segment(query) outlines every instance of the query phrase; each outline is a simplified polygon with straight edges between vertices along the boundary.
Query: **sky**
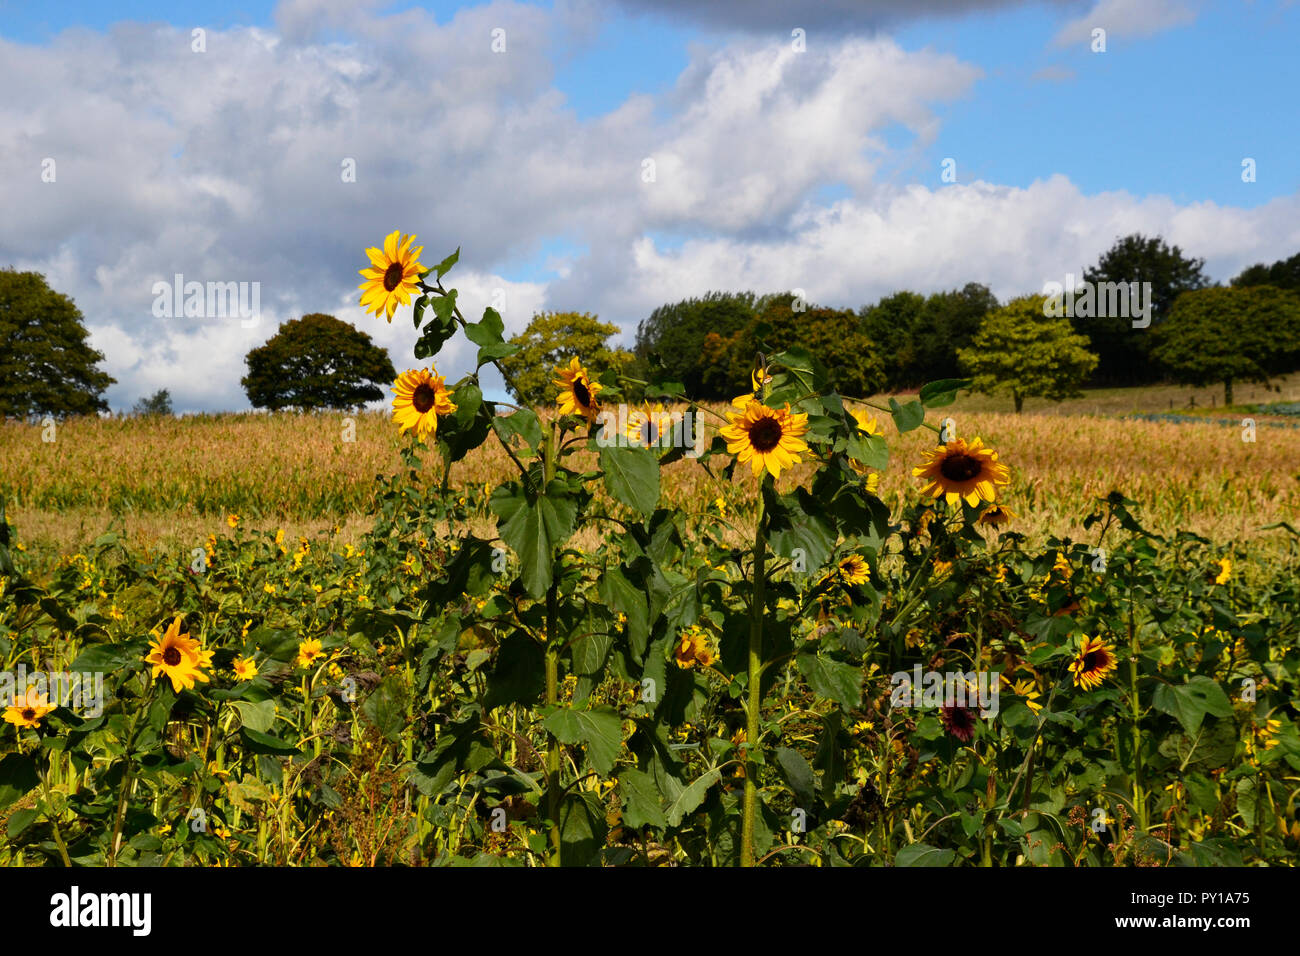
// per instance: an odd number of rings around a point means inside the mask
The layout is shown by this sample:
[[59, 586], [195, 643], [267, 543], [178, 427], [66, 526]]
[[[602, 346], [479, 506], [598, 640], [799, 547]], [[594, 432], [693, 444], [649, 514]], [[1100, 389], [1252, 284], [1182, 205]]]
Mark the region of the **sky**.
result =
[[[1210, 278], [1227, 282], [1243, 268], [1300, 252], [1299, 4], [1291, 0], [747, 0], [582, 0], [419, 4], [370, 0], [0, 3], [0, 266], [36, 271], [75, 301], [115, 383], [105, 395], [115, 411], [166, 387], [178, 412], [246, 410], [244, 355], [290, 319], [325, 311], [374, 336], [400, 370], [415, 366], [410, 308], [386, 322], [358, 306], [364, 251], [395, 229], [417, 234], [426, 266], [462, 249], [448, 280], [471, 322], [495, 305], [514, 334], [539, 310], [591, 312], [619, 327], [622, 345], [656, 306], [714, 290], [799, 291], [814, 304], [857, 309], [902, 288], [927, 293], [983, 281], [1003, 300], [1079, 274], [1123, 234], [1159, 235], [1205, 261]], [[180, 276], [196, 282], [258, 284], [255, 317], [160, 315], [158, 288]], [[471, 371], [475, 346], [454, 339], [435, 360], [450, 383]], [[488, 397], [505, 397], [494, 371], [483, 371]]]

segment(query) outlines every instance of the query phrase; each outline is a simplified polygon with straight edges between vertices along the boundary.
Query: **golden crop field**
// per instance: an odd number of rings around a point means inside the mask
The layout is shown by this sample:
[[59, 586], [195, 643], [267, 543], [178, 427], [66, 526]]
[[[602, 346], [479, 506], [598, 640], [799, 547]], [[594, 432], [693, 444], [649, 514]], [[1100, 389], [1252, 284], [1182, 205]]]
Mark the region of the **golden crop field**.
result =
[[[401, 441], [384, 413], [357, 414], [234, 414], [173, 419], [80, 419], [58, 427], [54, 442], [43, 442], [41, 427], [7, 422], [0, 430], [0, 484], [23, 543], [41, 553], [68, 554], [112, 527], [136, 543], [171, 549], [207, 536], [216, 518], [235, 512], [252, 528], [285, 528], [291, 537], [337, 526], [346, 541], [368, 529], [377, 476], [398, 470]], [[1180, 527], [1222, 542], [1278, 535], [1264, 526], [1300, 519], [1300, 429], [1282, 420], [1259, 420], [1254, 442], [1244, 441], [1242, 428], [1213, 422], [1161, 422], [1098, 416], [986, 411], [989, 399], [965, 396], [949, 410], [959, 435], [983, 437], [1013, 470], [1006, 503], [1022, 517], [1015, 528], [1036, 541], [1050, 534], [1083, 538], [1082, 522], [1094, 499], [1117, 489], [1144, 506], [1143, 516], [1152, 530], [1166, 534]], [[739, 499], [689, 459], [666, 467], [663, 485], [663, 504], [700, 513]], [[881, 482], [882, 498], [892, 505], [916, 487], [909, 468], [936, 436], [926, 428], [897, 436], [887, 414], [879, 415], [894, 454]], [[486, 443], [453, 467], [454, 486], [473, 503], [508, 476], [512, 467], [497, 443]], [[783, 489], [807, 480], [812, 468], [805, 464], [778, 482]], [[431, 481], [441, 476], [436, 453], [425, 458]]]

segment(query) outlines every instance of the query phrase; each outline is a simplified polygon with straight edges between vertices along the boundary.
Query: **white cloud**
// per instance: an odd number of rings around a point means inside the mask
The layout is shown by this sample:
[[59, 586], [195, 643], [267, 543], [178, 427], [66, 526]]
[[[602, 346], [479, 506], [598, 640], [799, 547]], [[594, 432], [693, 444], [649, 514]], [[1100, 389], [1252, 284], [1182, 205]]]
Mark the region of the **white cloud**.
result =
[[1108, 40], [1113, 37], [1125, 37], [1138, 38], [1153, 35], [1194, 21], [1197, 15], [1196, 7], [1187, 0], [1097, 0], [1090, 12], [1066, 23], [1054, 37], [1054, 43], [1059, 46], [1090, 43], [1094, 28], [1105, 29]]

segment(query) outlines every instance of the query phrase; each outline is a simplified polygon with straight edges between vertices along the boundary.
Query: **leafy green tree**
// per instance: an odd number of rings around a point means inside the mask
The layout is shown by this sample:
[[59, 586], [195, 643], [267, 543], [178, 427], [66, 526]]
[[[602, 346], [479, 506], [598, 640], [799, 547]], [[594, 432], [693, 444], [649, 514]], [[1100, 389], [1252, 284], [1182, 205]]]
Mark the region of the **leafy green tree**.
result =
[[525, 405], [537, 406], [553, 402], [557, 390], [553, 382], [558, 367], [567, 365], [572, 357], [577, 356], [594, 379], [605, 369], [626, 371], [633, 355], [625, 349], [611, 349], [607, 344], [608, 339], [620, 331], [616, 325], [600, 322], [595, 314], [572, 312], [543, 312], [535, 314], [526, 329], [509, 340], [511, 344], [520, 346], [520, 350], [499, 360], [500, 365], [513, 381], [516, 400]]
[[95, 413], [109, 409], [101, 393], [116, 380], [95, 366], [105, 358], [102, 353], [90, 347], [83, 317], [71, 298], [51, 290], [42, 274], [0, 269], [0, 418], [13, 417], [24, 419], [49, 415], [57, 417]]
[[1075, 317], [1072, 321], [1076, 331], [1087, 336], [1092, 350], [1098, 354], [1097, 380], [1116, 385], [1140, 384], [1156, 380], [1159, 374], [1149, 359], [1153, 338], [1150, 330], [1167, 319], [1176, 298], [1185, 291], [1203, 288], [1210, 284], [1203, 272], [1204, 260], [1187, 257], [1178, 246], [1170, 246], [1161, 238], [1132, 234], [1117, 241], [1083, 277], [1088, 283], [1111, 282], [1151, 282], [1151, 328], [1134, 328], [1132, 318], [1120, 316], [1096, 317]]
[[[710, 368], [727, 371], [715, 382], [706, 375], [704, 383], [727, 399], [750, 389], [750, 375], [757, 352], [770, 354], [796, 345], [804, 347], [828, 369], [829, 385], [841, 394], [852, 396], [868, 396], [882, 389], [886, 380], [883, 364], [873, 344], [860, 330], [858, 317], [853, 311], [816, 307], [794, 310], [795, 296], [789, 292], [759, 299], [760, 312], [742, 329], [725, 338], [712, 333], [706, 340], [704, 351], [706, 360], [713, 360]], [[725, 355], [725, 360], [715, 359], [715, 354]]]
[[859, 313], [859, 327], [881, 358], [888, 389], [897, 390], [916, 383], [913, 371], [915, 364], [915, 332], [926, 304], [925, 296], [909, 291], [898, 291], [872, 306], [862, 308]]
[[1296, 293], [1268, 286], [1216, 287], [1184, 293], [1175, 303], [1169, 319], [1156, 332], [1152, 356], [1180, 383], [1201, 387], [1223, 382], [1225, 405], [1233, 404], [1233, 384], [1237, 381], [1267, 382], [1270, 377], [1300, 368], [1300, 297]]
[[703, 362], [705, 340], [712, 333], [722, 339], [729, 338], [749, 324], [758, 312], [758, 300], [752, 292], [730, 293], [712, 291], [703, 296], [660, 306], [638, 325], [634, 347], [636, 355], [650, 371], [651, 376], [683, 383], [688, 394], [701, 398], [734, 397], [729, 374], [714, 362]]
[[1300, 292], [1300, 252], [1288, 259], [1275, 262], [1270, 266], [1257, 264], [1247, 268], [1232, 281], [1233, 287], [1245, 287], [1266, 285]]
[[271, 409], [348, 409], [383, 399], [383, 387], [392, 383], [397, 374], [386, 351], [375, 344], [369, 335], [330, 315], [313, 313], [281, 324], [279, 330], [265, 344], [250, 351], [244, 359], [249, 371], [240, 381], [254, 407]]
[[969, 348], [959, 351], [959, 365], [972, 379], [972, 390], [988, 394], [1011, 393], [1017, 414], [1021, 412], [1025, 397], [1041, 397], [1056, 401], [1078, 395], [1080, 386], [1097, 365], [1097, 356], [1087, 350], [1087, 338], [1074, 333], [1067, 318], [1050, 318], [1045, 315], [1045, 296], [1032, 295], [1014, 299], [985, 317]]
[[960, 377], [958, 352], [971, 344], [986, 315], [998, 308], [998, 300], [986, 286], [978, 283], [969, 283], [961, 289], [932, 294], [926, 299], [925, 304], [911, 330], [910, 359], [907, 385], [917, 386], [926, 382]]
[[132, 409], [132, 414], [136, 416], [170, 416], [174, 414], [169, 390], [161, 389], [150, 396], [140, 399]]

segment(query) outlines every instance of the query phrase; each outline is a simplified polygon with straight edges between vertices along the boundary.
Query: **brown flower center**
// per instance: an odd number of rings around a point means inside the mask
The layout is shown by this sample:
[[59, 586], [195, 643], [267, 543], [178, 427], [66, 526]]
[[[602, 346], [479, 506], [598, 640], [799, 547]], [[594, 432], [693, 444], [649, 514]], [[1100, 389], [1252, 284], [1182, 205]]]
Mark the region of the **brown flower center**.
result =
[[584, 407], [591, 407], [592, 397], [589, 389], [581, 378], [574, 378], [572, 385], [572, 391], [579, 404]]
[[761, 419], [752, 426], [749, 432], [750, 443], [757, 451], [765, 453], [777, 447], [783, 435], [783, 428], [776, 418], [768, 416]]
[[182, 657], [181, 652], [174, 646], [169, 646], [164, 651], [162, 656], [164, 663], [168, 666], [174, 667], [180, 664]]
[[940, 471], [943, 477], [953, 482], [967, 482], [980, 474], [983, 466], [981, 459], [963, 453], [957, 452], [945, 456], [940, 465]]
[[22, 718], [26, 721], [30, 721], [34, 720], [36, 716], [35, 708], [27, 707], [21, 713]]
[[404, 270], [400, 263], [393, 263], [386, 269], [383, 280], [383, 285], [385, 290], [391, 292], [402, 282]]
[[433, 408], [436, 400], [436, 393], [434, 388], [427, 383], [422, 383], [415, 388], [412, 397], [412, 404], [416, 411], [423, 414]]
[[1084, 658], [1083, 663], [1083, 669], [1086, 673], [1104, 667], [1107, 659], [1105, 651], [1098, 650], [1089, 652]]

